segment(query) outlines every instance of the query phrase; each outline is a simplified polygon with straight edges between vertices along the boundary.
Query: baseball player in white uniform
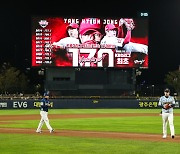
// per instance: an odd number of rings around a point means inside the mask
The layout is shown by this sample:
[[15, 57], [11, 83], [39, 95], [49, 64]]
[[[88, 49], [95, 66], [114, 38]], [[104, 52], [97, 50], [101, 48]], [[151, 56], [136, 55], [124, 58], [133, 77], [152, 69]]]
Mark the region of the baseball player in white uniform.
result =
[[[68, 52], [68, 48], [65, 47], [69, 44], [78, 44], [80, 43], [79, 38], [79, 25], [75, 23], [73, 23], [69, 24], [66, 28], [67, 32], [69, 36], [64, 38], [63, 38], [57, 42], [53, 42], [52, 47], [63, 49], [67, 50]], [[72, 53], [67, 52], [67, 55], [70, 60], [72, 57]], [[71, 50], [75, 50], [77, 49], [73, 49]]]
[[[71, 49], [71, 53], [70, 51], [69, 53], [69, 47], [68, 49], [67, 45], [76, 44], [80, 44], [79, 37], [79, 25], [77, 23], [73, 23], [69, 24], [66, 28], [66, 31], [68, 35], [67, 37], [61, 39], [57, 42], [53, 42], [52, 47], [52, 48], [56, 49], [54, 51], [55, 58], [54, 56], [54, 61], [58, 67], [59, 64], [57, 63], [62, 63], [62, 61], [66, 61], [67, 62], [71, 61], [73, 57], [73, 53], [72, 52], [78, 50], [76, 49]], [[57, 52], [55, 51], [59, 51]], [[65, 56], [64, 54], [65, 52]], [[59, 52], [60, 51], [60, 54]]]
[[50, 106], [49, 100], [47, 99], [49, 99], [49, 95], [46, 93], [45, 92], [44, 97], [41, 101], [40, 111], [41, 119], [39, 123], [38, 127], [36, 131], [37, 133], [41, 133], [42, 132], [41, 128], [42, 130], [42, 127], [44, 124], [45, 123], [47, 127], [50, 132], [50, 133], [54, 132], [54, 130], [51, 126], [49, 122], [48, 115], [48, 109]]
[[163, 130], [163, 138], [165, 139], [167, 136], [167, 123], [169, 122], [170, 131], [171, 135], [171, 138], [174, 139], [175, 137], [175, 132], [173, 120], [174, 120], [173, 112], [173, 108], [175, 105], [175, 100], [173, 96], [170, 96], [170, 89], [166, 88], [164, 91], [164, 96], [161, 96], [159, 100], [159, 104], [158, 104], [161, 108], [162, 106], [162, 114]]
[[55, 42], [51, 45], [56, 46], [57, 46], [63, 49], [65, 49], [66, 45], [69, 44], [79, 44], [79, 38], [78, 40], [79, 34], [79, 30], [78, 32], [79, 26], [79, 25], [75, 23], [72, 23], [66, 27], [67, 32], [69, 36], [64, 38], [63, 38], [57, 42]]
[[[116, 25], [111, 24], [107, 24], [105, 27], [105, 32], [106, 34], [101, 41], [101, 44], [111, 44], [116, 46], [116, 49], [121, 48], [128, 52], [138, 52], [148, 54], [148, 47], [147, 45], [138, 43], [130, 42], [131, 38], [131, 32], [134, 28], [133, 20], [131, 19], [120, 19], [120, 23], [119, 26], [122, 26], [123, 23], [125, 25], [127, 29], [127, 33], [125, 37], [126, 38], [118, 38], [117, 36], [118, 28], [114, 26]], [[129, 22], [131, 23], [128, 23]]]
[[114, 45], [118, 47], [123, 47], [124, 44], [125, 46], [125, 44], [130, 42], [131, 36], [131, 30], [128, 30], [125, 38], [118, 38], [117, 35], [118, 30], [116, 26], [113, 24], [107, 24], [105, 27], [105, 31], [106, 35], [102, 38], [101, 43], [102, 44], [110, 44]]

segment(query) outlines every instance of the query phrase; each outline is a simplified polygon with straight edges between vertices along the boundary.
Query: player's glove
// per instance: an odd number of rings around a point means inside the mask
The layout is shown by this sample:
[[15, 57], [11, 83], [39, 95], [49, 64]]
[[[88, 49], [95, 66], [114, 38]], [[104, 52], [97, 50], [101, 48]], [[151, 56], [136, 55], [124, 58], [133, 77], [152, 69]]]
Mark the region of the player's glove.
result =
[[164, 109], [166, 109], [166, 110], [172, 107], [171, 106], [171, 105], [167, 103], [167, 104], [164, 105]]
[[126, 25], [127, 30], [133, 30], [135, 28], [135, 24], [133, 19], [127, 18], [125, 18], [124, 21], [125, 27]]

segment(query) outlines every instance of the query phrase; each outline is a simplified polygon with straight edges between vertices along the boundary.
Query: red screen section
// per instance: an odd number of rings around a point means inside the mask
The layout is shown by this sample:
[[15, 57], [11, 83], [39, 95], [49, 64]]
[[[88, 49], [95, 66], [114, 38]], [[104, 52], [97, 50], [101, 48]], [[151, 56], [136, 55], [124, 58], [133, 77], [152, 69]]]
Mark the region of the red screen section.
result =
[[113, 19], [86, 17], [88, 18], [54, 17], [41, 17], [32, 17], [32, 66], [35, 67], [43, 66], [48, 67], [92, 67], [96, 68], [101, 67], [129, 68], [148, 68], [148, 24], [148, 18], [111, 18]]

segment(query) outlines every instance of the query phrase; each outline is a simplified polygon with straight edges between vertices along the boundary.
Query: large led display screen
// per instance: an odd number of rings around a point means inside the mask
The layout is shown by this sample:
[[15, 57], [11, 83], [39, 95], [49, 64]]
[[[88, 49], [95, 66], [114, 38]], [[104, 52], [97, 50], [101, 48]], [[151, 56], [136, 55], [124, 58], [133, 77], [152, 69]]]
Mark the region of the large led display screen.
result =
[[126, 18], [122, 17], [114, 18], [84, 17], [62, 17], [58, 16], [54, 17], [44, 16], [32, 16], [32, 66], [35, 67], [41, 66], [50, 67], [93, 67], [97, 68], [102, 67], [127, 68], [148, 68], [148, 17]]

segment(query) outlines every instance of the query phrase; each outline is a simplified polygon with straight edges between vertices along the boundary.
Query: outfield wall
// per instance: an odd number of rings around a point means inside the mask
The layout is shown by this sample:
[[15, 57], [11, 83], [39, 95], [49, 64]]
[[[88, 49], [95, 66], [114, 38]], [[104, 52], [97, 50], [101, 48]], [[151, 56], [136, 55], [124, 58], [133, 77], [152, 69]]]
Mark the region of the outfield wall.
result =
[[[103, 99], [99, 98], [95, 99], [79, 99], [75, 98], [77, 99], [50, 99], [51, 107], [51, 108], [58, 109], [82, 109], [101, 108], [158, 108], [158, 100], [148, 100], [128, 99]], [[0, 109], [36, 109], [40, 107], [40, 101], [42, 100], [24, 100], [18, 99], [20, 100], [0, 100]], [[177, 99], [175, 108], [179, 108], [179, 100], [178, 101]]]

